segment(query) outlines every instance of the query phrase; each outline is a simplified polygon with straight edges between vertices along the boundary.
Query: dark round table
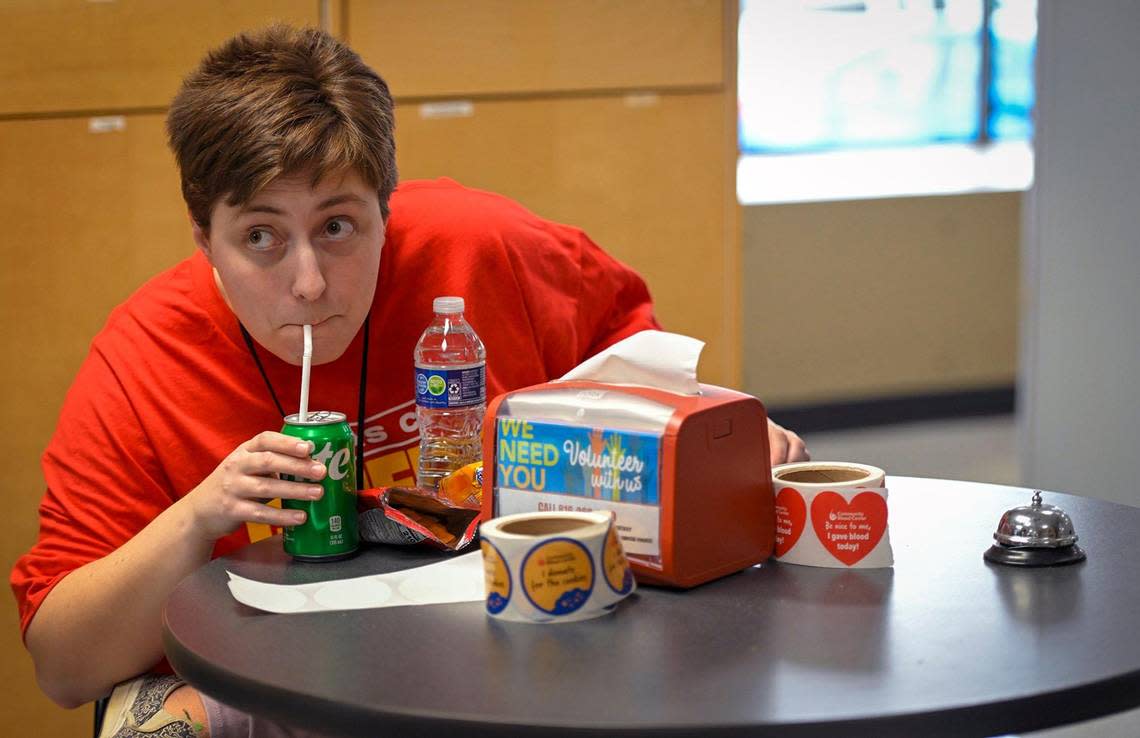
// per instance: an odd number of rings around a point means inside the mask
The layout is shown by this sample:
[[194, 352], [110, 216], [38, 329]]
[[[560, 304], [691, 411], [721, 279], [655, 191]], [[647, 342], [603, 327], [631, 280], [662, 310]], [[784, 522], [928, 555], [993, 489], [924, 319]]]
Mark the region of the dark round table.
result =
[[1045, 499], [1070, 513], [1089, 559], [1074, 565], [1035, 569], [1004, 567], [982, 561], [1002, 512], [1030, 502], [1031, 490], [942, 480], [890, 477], [890, 527], [896, 562], [892, 570], [833, 570], [769, 563], [687, 591], [643, 587], [615, 613], [596, 620], [553, 625], [503, 623], [487, 618], [480, 603], [284, 615], [264, 613], [237, 603], [227, 591], [225, 570], [270, 583], [301, 583], [390, 571], [431, 562], [441, 554], [417, 549], [371, 548], [353, 560], [325, 565], [291, 563], [275, 537], [210, 563], [184, 580], [165, 604], [165, 649], [172, 666], [199, 690], [246, 711], [332, 734], [414, 736], [660, 735], [665, 736], [982, 736], [1039, 729], [1120, 711], [1140, 704], [1140, 575], [1140, 509], [1047, 491]]

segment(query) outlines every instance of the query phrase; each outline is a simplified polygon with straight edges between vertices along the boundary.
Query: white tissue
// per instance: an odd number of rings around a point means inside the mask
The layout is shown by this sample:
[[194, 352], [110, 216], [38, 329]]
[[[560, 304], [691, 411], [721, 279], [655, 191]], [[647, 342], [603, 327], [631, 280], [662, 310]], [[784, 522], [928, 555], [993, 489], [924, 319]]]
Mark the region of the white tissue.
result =
[[282, 585], [251, 580], [227, 571], [229, 588], [235, 600], [257, 609], [278, 613], [290, 613], [481, 601], [485, 598], [483, 565], [480, 552], [476, 551], [433, 564], [386, 574], [298, 585]]
[[705, 342], [691, 337], [662, 331], [646, 330], [633, 335], [613, 345], [587, 360], [564, 375], [560, 380], [588, 380], [614, 384], [626, 384], [646, 386], [686, 395], [700, 395], [700, 387], [697, 378], [697, 367]]

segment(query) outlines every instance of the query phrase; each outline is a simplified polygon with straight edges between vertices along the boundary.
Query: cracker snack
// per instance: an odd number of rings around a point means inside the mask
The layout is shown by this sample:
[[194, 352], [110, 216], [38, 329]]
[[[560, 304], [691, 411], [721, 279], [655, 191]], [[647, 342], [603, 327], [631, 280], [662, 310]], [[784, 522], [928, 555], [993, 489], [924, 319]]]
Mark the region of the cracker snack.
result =
[[476, 535], [481, 516], [480, 510], [460, 507], [436, 496], [434, 490], [403, 487], [381, 487], [360, 491], [357, 496], [358, 522], [361, 538], [366, 542], [404, 545], [424, 542], [435, 547], [451, 551], [461, 550], [472, 542]]

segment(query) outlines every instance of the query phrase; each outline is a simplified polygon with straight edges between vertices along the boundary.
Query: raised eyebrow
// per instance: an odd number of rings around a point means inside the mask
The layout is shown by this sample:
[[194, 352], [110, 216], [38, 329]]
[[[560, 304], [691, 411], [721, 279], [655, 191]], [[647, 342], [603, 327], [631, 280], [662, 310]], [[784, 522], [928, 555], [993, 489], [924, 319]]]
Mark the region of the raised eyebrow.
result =
[[[352, 194], [339, 194], [328, 198], [318, 204], [317, 209], [322, 210], [330, 208], [343, 203], [349, 202], [362, 205], [368, 205], [367, 201], [360, 197]], [[276, 215], [285, 215], [285, 211], [268, 204], [251, 204], [241, 209], [241, 213], [266, 213]]]
[[240, 212], [243, 214], [248, 213], [267, 213], [277, 215], [285, 215], [284, 211], [269, 205], [251, 205], [242, 208]]
[[341, 204], [348, 202], [363, 205], [368, 205], [367, 201], [356, 195], [346, 193], [333, 196], [323, 201], [318, 205], [318, 209], [323, 210]]

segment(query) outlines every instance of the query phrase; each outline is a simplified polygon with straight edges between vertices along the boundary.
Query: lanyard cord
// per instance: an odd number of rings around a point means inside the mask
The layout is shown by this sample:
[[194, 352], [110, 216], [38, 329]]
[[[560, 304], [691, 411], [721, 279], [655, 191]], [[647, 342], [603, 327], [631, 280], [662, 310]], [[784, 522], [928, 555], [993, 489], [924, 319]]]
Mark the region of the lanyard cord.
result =
[[[369, 349], [370, 325], [370, 316], [366, 316], [363, 325], [363, 341], [360, 380], [358, 392], [358, 411], [356, 455], [356, 491], [362, 491], [364, 482], [364, 469], [363, 465], [365, 438], [363, 428], [366, 400], [367, 372]], [[253, 339], [245, 327], [239, 322], [239, 327], [245, 343], [256, 365], [277, 410], [284, 419], [286, 414], [281, 404], [257, 352]]]
[[361, 372], [358, 391], [358, 416], [357, 431], [358, 441], [356, 445], [356, 487], [358, 492], [364, 488], [365, 471], [363, 463], [365, 439], [364, 429], [366, 397], [368, 357], [369, 353], [370, 315], [367, 315], [363, 324], [363, 334]]
[[263, 379], [275, 406], [279, 414], [284, 418], [286, 414], [278, 398], [258, 355], [252, 338], [245, 327], [239, 320], [239, 325], [243, 338], [252, 357]]

